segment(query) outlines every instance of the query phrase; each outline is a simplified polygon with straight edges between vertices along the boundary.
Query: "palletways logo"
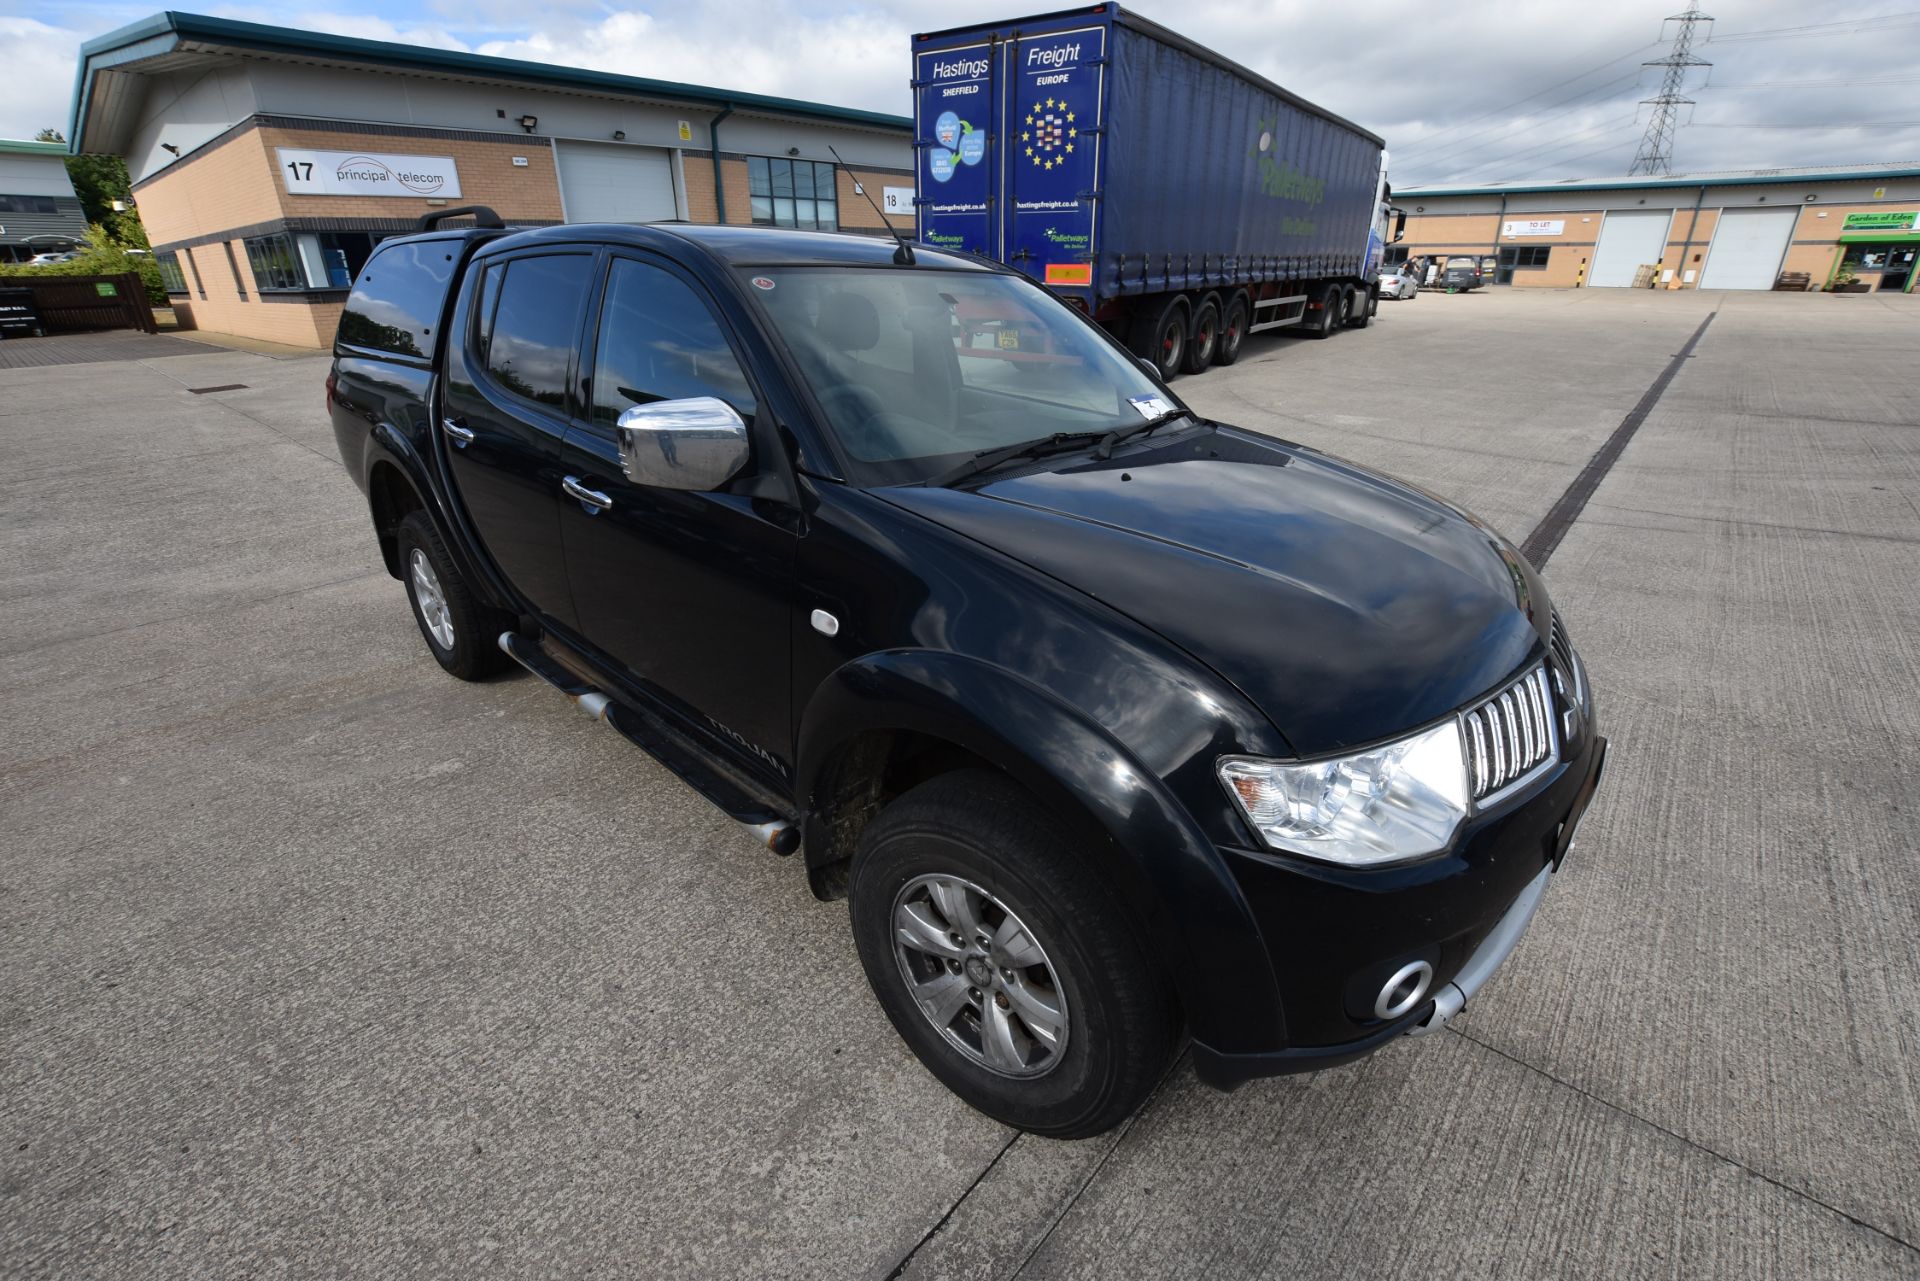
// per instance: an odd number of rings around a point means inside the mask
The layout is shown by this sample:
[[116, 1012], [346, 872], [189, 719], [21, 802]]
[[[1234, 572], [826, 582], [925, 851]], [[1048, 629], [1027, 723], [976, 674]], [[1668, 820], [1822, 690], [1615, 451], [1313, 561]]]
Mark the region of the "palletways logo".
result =
[[364, 183], [376, 185], [391, 181], [421, 195], [432, 195], [446, 184], [446, 175], [431, 172], [392, 168], [381, 160], [366, 155], [354, 155], [341, 162], [335, 172], [336, 180], [343, 184]]
[[1256, 144], [1250, 154], [1257, 162], [1260, 187], [1264, 194], [1274, 198], [1318, 206], [1325, 198], [1325, 180], [1314, 178], [1276, 159], [1275, 119], [1259, 121]]

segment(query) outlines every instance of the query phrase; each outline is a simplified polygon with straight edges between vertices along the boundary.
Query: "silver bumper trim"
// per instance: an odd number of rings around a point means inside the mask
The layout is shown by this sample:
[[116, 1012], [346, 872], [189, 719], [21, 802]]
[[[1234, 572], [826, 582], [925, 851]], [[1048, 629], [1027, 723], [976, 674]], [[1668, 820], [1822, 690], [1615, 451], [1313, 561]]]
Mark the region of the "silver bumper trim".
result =
[[1519, 896], [1451, 982], [1442, 986], [1435, 995], [1434, 1011], [1424, 1022], [1410, 1029], [1408, 1035], [1419, 1036], [1438, 1031], [1463, 1008], [1515, 949], [1531, 922], [1544, 896], [1553, 867], [1544, 868]]

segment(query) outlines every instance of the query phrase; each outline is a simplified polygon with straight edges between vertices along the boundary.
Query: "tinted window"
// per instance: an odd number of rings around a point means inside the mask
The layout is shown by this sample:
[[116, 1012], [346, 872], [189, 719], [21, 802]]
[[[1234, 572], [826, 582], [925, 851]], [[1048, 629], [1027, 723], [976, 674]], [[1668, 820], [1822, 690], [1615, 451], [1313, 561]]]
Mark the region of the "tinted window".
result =
[[684, 281], [662, 269], [630, 259], [615, 259], [602, 314], [593, 387], [593, 421], [612, 427], [622, 412], [633, 405], [655, 401], [710, 396], [726, 402], [749, 421], [756, 411], [754, 395], [718, 324], [705, 303]]
[[593, 261], [588, 255], [547, 255], [510, 260], [507, 264], [486, 346], [485, 365], [491, 377], [509, 392], [542, 404], [564, 409], [567, 402], [566, 380]]
[[434, 353], [434, 333], [453, 271], [457, 241], [432, 241], [382, 246], [368, 262], [349, 297], [340, 323], [339, 338], [341, 342], [405, 355], [426, 357]]

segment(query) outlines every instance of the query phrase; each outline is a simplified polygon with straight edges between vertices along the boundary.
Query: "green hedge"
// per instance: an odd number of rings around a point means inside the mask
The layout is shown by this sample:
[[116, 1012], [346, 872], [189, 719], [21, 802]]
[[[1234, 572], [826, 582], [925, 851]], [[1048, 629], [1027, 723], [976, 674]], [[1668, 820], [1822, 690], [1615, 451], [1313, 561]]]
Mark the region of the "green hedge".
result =
[[90, 228], [78, 249], [80, 256], [67, 262], [34, 266], [19, 264], [0, 264], [0, 280], [17, 278], [137, 274], [143, 282], [149, 307], [157, 304], [154, 300], [165, 300], [166, 296], [158, 265], [152, 257], [131, 255], [124, 247], [113, 241], [102, 227], [96, 224]]

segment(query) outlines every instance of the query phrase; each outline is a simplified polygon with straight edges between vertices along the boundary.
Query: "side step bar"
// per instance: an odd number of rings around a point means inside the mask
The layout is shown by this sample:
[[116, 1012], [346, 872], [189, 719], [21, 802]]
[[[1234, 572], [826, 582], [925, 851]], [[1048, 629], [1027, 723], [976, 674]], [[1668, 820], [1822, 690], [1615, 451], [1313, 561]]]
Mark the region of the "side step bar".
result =
[[559, 690], [590, 719], [606, 723], [651, 756], [736, 821], [744, 825], [772, 852], [785, 856], [798, 850], [801, 831], [795, 822], [723, 768], [712, 766], [684, 736], [658, 717], [617, 702], [558, 662], [534, 639], [509, 630], [498, 637], [499, 648], [527, 670]]

